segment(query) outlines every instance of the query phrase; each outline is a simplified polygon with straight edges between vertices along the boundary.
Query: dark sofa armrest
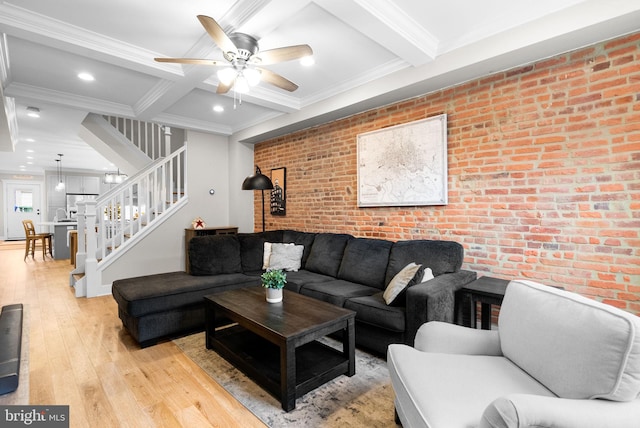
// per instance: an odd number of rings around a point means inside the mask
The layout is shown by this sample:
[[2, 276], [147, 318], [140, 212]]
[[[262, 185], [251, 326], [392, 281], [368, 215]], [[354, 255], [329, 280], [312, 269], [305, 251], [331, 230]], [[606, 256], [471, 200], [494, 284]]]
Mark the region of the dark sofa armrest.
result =
[[406, 295], [406, 344], [413, 346], [415, 336], [419, 327], [427, 321], [441, 321], [453, 323], [455, 315], [455, 302], [456, 292], [464, 286], [477, 278], [476, 272], [461, 270], [454, 273], [441, 274], [425, 283], [417, 284], [408, 288]]

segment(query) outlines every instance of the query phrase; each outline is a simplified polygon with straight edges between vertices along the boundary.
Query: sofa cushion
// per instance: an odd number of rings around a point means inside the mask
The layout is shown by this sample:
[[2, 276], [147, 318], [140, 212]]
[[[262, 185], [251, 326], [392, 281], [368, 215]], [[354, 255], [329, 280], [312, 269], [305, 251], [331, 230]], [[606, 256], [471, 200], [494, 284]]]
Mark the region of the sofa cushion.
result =
[[346, 234], [320, 233], [315, 238], [307, 261], [305, 265], [305, 269], [313, 272], [336, 277], [339, 269], [347, 242], [354, 237], [350, 235]]
[[379, 292], [373, 295], [351, 298], [345, 302], [344, 307], [356, 312], [356, 321], [365, 323], [392, 331], [397, 332], [405, 332], [405, 308], [392, 306], [387, 305], [383, 297], [383, 292]]
[[198, 236], [191, 239], [189, 247], [190, 274], [194, 275], [211, 275], [235, 273], [242, 273], [242, 268], [240, 242], [237, 235], [210, 235], [208, 236]]
[[468, 355], [422, 352], [405, 345], [393, 344], [388, 347], [387, 362], [395, 396], [395, 404], [404, 426], [411, 427], [478, 427], [483, 411], [493, 400], [506, 394], [517, 393], [540, 395], [553, 397], [554, 394], [506, 358], [497, 356]]
[[260, 232], [255, 233], [258, 234], [263, 237], [266, 242], [283, 242], [283, 237], [284, 231], [282, 230], [268, 230], [270, 231]]
[[263, 248], [265, 240], [264, 235], [257, 233], [239, 233], [237, 236], [240, 244], [242, 272], [247, 272], [260, 271], [262, 267]]
[[331, 303], [342, 308], [347, 299], [355, 297], [370, 295], [374, 294], [379, 291], [378, 289], [360, 284], [342, 280], [332, 280], [334, 281], [319, 282], [306, 284], [301, 288], [300, 293], [323, 301]]
[[355, 282], [374, 287], [380, 289], [384, 289], [386, 268], [389, 260], [389, 255], [393, 242], [379, 239], [361, 238], [355, 238], [348, 241], [341, 262], [337, 277], [348, 281]]
[[209, 276], [193, 276], [181, 271], [142, 276], [117, 280], [113, 282], [112, 295], [118, 303], [119, 308], [132, 317], [140, 317], [151, 313], [162, 312], [190, 305], [202, 303], [204, 296], [211, 293], [228, 289], [260, 284], [260, 277], [253, 277], [238, 273], [224, 274]]
[[302, 255], [301, 267], [304, 268], [307, 260], [309, 256], [311, 249], [313, 243], [316, 235], [315, 233], [294, 231], [295, 230], [283, 230], [282, 243], [292, 243], [304, 246], [303, 257]]
[[332, 281], [336, 279], [329, 276], [316, 273], [305, 270], [300, 270], [296, 272], [287, 272], [287, 283], [285, 287], [286, 288], [296, 292], [300, 292], [300, 290], [304, 285], [316, 282], [323, 282]]
[[410, 263], [397, 274], [394, 277], [387, 286], [383, 294], [383, 297], [387, 305], [400, 306], [405, 306], [405, 301], [406, 289], [410, 286], [420, 281], [424, 271], [421, 269], [421, 265], [413, 263]]
[[399, 241], [394, 243], [391, 250], [386, 275], [386, 284], [409, 263], [414, 262], [421, 265], [425, 268], [431, 268], [434, 276], [438, 276], [445, 273], [450, 273], [457, 272], [462, 265], [464, 254], [464, 250], [461, 244], [453, 241], [415, 240], [408, 241]]
[[507, 288], [499, 316], [499, 330], [503, 354], [560, 397], [579, 399], [601, 398], [618, 401], [632, 400], [640, 395], [640, 318], [616, 308], [576, 294], [524, 280], [510, 281]]

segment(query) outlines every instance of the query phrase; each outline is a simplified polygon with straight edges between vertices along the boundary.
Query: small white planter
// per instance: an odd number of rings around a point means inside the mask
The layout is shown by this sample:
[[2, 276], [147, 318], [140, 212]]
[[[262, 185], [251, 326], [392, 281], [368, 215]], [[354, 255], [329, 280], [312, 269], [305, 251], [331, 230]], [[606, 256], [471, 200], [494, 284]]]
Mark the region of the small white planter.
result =
[[266, 288], [266, 299], [268, 303], [278, 303], [282, 301], [283, 297], [283, 291], [282, 289], [270, 288]]

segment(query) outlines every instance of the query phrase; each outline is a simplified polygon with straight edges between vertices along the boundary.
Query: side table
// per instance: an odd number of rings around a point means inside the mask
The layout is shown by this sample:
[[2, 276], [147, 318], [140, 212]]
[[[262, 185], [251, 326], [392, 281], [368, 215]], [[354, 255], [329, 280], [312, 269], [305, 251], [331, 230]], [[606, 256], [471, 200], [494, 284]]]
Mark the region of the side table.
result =
[[469, 327], [476, 328], [477, 312], [477, 303], [481, 302], [481, 328], [487, 330], [491, 329], [491, 325], [492, 305], [501, 305], [509, 280], [500, 279], [487, 276], [483, 276], [472, 282], [464, 286], [460, 291], [462, 313], [458, 315], [462, 318], [462, 325]]

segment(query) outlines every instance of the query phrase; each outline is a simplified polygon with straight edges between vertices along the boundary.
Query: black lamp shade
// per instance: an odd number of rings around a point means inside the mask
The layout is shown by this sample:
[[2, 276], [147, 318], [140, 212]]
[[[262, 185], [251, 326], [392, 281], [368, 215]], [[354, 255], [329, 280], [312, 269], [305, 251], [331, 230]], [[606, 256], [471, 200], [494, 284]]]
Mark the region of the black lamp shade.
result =
[[242, 190], [262, 190], [273, 189], [273, 184], [269, 177], [266, 176], [261, 173], [260, 168], [256, 166], [256, 171], [255, 175], [249, 176], [243, 181], [242, 186]]

